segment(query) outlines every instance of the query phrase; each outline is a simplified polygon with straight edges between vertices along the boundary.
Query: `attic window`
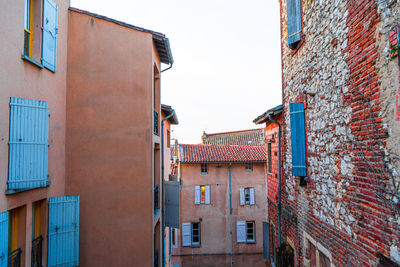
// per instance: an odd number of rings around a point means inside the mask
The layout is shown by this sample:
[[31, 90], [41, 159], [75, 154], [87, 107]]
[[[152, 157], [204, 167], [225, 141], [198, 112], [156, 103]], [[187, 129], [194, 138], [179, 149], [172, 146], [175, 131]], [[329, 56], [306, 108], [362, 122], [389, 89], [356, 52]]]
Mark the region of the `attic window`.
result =
[[201, 164], [201, 174], [204, 175], [208, 174], [208, 165], [206, 164]]

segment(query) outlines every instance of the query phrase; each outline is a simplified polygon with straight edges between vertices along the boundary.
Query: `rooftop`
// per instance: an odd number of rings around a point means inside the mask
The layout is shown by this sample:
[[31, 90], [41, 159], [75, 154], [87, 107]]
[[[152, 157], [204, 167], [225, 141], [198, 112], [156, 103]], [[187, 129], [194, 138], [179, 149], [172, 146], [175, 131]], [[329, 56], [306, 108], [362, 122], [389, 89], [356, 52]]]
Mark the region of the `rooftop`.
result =
[[269, 115], [275, 116], [282, 113], [283, 111], [283, 106], [282, 104], [268, 110], [253, 120], [253, 123], [258, 124], [259, 124], [263, 123], [267, 121], [269, 117]]
[[226, 163], [230, 162], [234, 163], [257, 162], [266, 162], [267, 157], [266, 150], [264, 146], [257, 146], [235, 145], [215, 145], [193, 144], [180, 144], [180, 161], [183, 163]]
[[[163, 104], [161, 104], [161, 109], [163, 113], [167, 116], [169, 116], [174, 110], [171, 106]], [[172, 116], [168, 119], [171, 123], [172, 124], [176, 125], [179, 124], [178, 118], [176, 112], [174, 112]]]
[[237, 145], [256, 146], [265, 145], [265, 131], [264, 127], [259, 129], [254, 129], [235, 131], [218, 133], [214, 133], [208, 134], [204, 132], [202, 138], [202, 144], [223, 145]]
[[120, 21], [101, 15], [93, 13], [83, 10], [76, 8], [70, 7], [69, 10], [79, 13], [84, 14], [101, 19], [120, 25], [126, 27], [139, 31], [148, 33], [152, 34], [155, 46], [160, 58], [160, 61], [165, 64], [173, 64], [173, 58], [170, 46], [169, 40], [164, 34], [136, 26]]

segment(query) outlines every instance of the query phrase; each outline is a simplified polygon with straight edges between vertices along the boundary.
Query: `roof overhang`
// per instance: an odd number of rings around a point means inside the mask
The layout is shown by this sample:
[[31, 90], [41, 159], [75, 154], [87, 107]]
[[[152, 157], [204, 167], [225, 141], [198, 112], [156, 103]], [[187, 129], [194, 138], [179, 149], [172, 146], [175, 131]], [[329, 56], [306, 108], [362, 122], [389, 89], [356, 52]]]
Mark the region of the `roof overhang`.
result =
[[[167, 116], [169, 116], [174, 110], [171, 106], [163, 104], [161, 104], [161, 109], [163, 113]], [[169, 120], [171, 124], [178, 125], [179, 123], [178, 118], [176, 112], [174, 112], [172, 116], [167, 120]]]
[[273, 117], [278, 115], [282, 113], [283, 111], [283, 106], [282, 104], [268, 110], [253, 120], [253, 123], [257, 124], [261, 124], [269, 120], [269, 116], [271, 115]]

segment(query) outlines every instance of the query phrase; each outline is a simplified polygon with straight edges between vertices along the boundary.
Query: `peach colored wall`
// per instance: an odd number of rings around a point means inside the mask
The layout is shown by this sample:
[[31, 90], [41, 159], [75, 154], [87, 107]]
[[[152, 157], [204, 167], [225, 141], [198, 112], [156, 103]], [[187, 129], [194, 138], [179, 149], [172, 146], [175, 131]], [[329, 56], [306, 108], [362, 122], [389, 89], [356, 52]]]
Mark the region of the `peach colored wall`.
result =
[[[54, 196], [65, 195], [65, 147], [66, 85], [67, 59], [68, 11], [69, 1], [55, 0], [58, 7], [57, 63], [56, 74], [46, 69], [41, 69], [21, 58], [24, 47], [24, 9], [25, 1], [18, 1], [8, 1], [2, 4], [0, 11], [1, 34], [0, 49], [1, 58], [0, 63], [0, 193], [0, 212], [21, 206], [26, 205], [26, 245], [23, 249], [26, 253], [25, 266], [30, 266], [32, 227], [32, 203], [36, 201]], [[7, 188], [8, 170], [8, 152], [10, 104], [10, 97], [16, 97], [48, 101], [50, 113], [49, 136], [49, 172], [51, 184], [48, 188], [35, 189], [11, 195], [4, 195]], [[46, 265], [47, 253], [47, 246], [45, 237], [43, 253], [44, 265]]]
[[[180, 260], [178, 255], [225, 254], [230, 253], [230, 236], [229, 232], [230, 228], [229, 203], [229, 173], [228, 164], [221, 164], [221, 168], [217, 168], [215, 164], [208, 164], [208, 175], [201, 175], [200, 170], [200, 164], [187, 164], [181, 163], [180, 170], [180, 176], [182, 185], [181, 190], [181, 223], [188, 222], [199, 222], [201, 218], [200, 226], [201, 230], [201, 246], [196, 248], [188, 247], [182, 247], [182, 240], [181, 231], [179, 231], [178, 240], [178, 248], [173, 249], [173, 263], [177, 264]], [[263, 163], [253, 164], [253, 172], [246, 172], [244, 164], [232, 164], [232, 198], [233, 214], [232, 218], [233, 244], [233, 253], [263, 253], [262, 226], [262, 222], [267, 221], [266, 208], [267, 203], [266, 199], [265, 167]], [[237, 243], [236, 232], [236, 222], [242, 220], [255, 221], [256, 244]], [[210, 185], [210, 205], [206, 205], [202, 204], [198, 205], [194, 205], [194, 187], [197, 185]], [[240, 207], [240, 200], [239, 189], [246, 187], [255, 187], [255, 206], [244, 205]], [[212, 256], [208, 260], [213, 261]], [[263, 262], [262, 257], [258, 257]]]
[[153, 217], [153, 153], [154, 143], [157, 138], [153, 136], [153, 77], [154, 65], [159, 66], [158, 58], [154, 54], [152, 35], [121, 26], [108, 21], [71, 11], [69, 15], [68, 64], [67, 125], [67, 193], [81, 195], [80, 246], [80, 266], [151, 266], [153, 261], [153, 242], [155, 221]]

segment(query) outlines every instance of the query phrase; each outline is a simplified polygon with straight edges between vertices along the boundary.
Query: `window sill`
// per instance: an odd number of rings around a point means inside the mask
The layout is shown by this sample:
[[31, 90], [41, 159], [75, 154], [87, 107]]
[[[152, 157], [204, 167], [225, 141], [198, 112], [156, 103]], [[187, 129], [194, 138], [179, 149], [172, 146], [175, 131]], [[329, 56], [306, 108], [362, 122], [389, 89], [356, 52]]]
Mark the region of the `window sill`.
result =
[[39, 68], [42, 69], [45, 67], [40, 63], [27, 56], [23, 54], [21, 56], [23, 60], [30, 62], [30, 63]]
[[47, 188], [52, 183], [49, 181], [47, 181], [46, 186], [37, 187], [33, 188], [21, 189], [7, 189], [5, 192], [6, 195], [11, 195], [19, 193], [28, 191], [36, 189]]
[[257, 242], [253, 241], [246, 241], [247, 244], [255, 244]]
[[206, 174], [206, 172], [202, 172], [201, 175], [208, 175], [208, 171]]

